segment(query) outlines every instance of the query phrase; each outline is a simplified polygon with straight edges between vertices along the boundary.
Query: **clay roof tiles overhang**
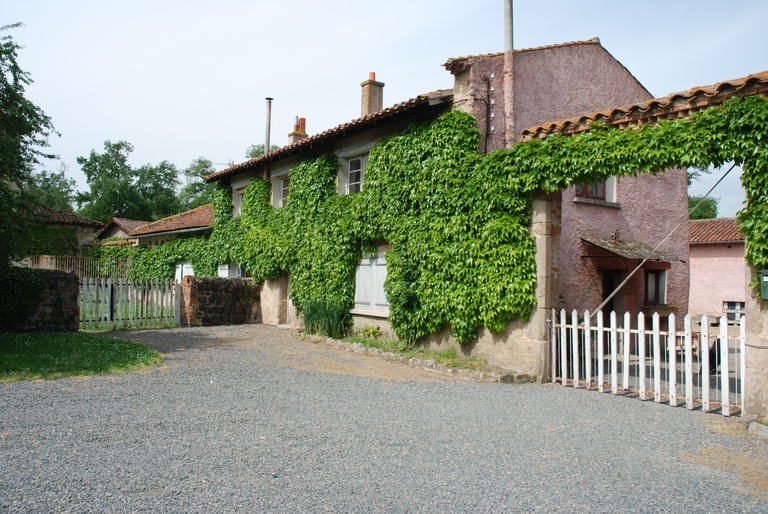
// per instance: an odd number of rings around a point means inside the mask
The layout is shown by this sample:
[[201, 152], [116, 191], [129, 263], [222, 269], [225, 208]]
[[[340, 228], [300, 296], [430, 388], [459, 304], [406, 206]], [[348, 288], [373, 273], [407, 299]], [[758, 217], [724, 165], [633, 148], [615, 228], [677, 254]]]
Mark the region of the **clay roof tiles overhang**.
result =
[[268, 153], [214, 173], [204, 178], [207, 183], [216, 182], [233, 175], [249, 171], [264, 165], [282, 160], [309, 150], [329, 145], [339, 140], [364, 131], [386, 122], [392, 121], [420, 111], [452, 102], [453, 98], [453, 91], [449, 89], [427, 93], [370, 114], [347, 123], [342, 124], [315, 135], [311, 136]]
[[739, 227], [739, 222], [734, 218], [716, 218], [714, 219], [707, 219], [691, 220], [689, 227], [689, 240], [691, 245], [700, 244], [723, 243], [742, 243], [746, 240]]
[[214, 216], [213, 204], [212, 203], [152, 222], [145, 224], [130, 233], [130, 237], [146, 237], [158, 235], [168, 235], [172, 233], [198, 232], [210, 229], [213, 226]]
[[768, 96], [768, 70], [740, 78], [721, 82], [711, 85], [698, 87], [638, 103], [614, 107], [582, 116], [561, 119], [523, 130], [521, 141], [544, 138], [551, 134], [572, 134], [590, 130], [595, 122], [617, 127], [622, 129], [632, 125], [655, 124], [662, 120], [668, 120], [688, 117], [692, 113], [702, 111], [711, 106], [721, 104], [731, 97], [757, 95]]
[[104, 225], [102, 222], [86, 218], [70, 213], [38, 205], [34, 205], [30, 206], [37, 216], [38, 220], [43, 223], [52, 223], [68, 225], [77, 225], [89, 227], [99, 228]]

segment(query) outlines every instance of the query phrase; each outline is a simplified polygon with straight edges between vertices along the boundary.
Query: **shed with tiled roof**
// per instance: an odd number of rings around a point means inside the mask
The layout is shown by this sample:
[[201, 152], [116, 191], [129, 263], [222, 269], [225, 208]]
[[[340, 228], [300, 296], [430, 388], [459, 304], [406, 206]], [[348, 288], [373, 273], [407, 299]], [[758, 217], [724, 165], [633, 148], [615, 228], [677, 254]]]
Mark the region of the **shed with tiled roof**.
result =
[[739, 242], [743, 243], [745, 239], [739, 228], [739, 222], [734, 218], [716, 218], [712, 219], [690, 220], [690, 244], [727, 243]]
[[130, 237], [137, 238], [142, 245], [154, 246], [183, 235], [193, 235], [212, 231], [214, 216], [213, 204], [211, 203], [149, 223], [145, 223], [131, 232]]

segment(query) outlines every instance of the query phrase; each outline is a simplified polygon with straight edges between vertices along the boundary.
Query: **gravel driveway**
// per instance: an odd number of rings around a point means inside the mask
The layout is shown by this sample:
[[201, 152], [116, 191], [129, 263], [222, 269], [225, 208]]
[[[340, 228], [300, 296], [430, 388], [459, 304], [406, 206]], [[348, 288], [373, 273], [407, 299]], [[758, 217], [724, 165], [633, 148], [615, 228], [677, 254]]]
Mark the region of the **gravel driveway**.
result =
[[740, 420], [559, 386], [490, 384], [464, 381], [294, 338], [292, 333], [268, 326], [246, 326], [123, 332], [116, 334], [157, 348], [166, 358], [161, 365], [144, 371], [82, 378], [0, 384], [0, 512], [450, 512], [549, 511], [614, 512], [619, 511], [768, 512], [768, 444], [747, 434]]

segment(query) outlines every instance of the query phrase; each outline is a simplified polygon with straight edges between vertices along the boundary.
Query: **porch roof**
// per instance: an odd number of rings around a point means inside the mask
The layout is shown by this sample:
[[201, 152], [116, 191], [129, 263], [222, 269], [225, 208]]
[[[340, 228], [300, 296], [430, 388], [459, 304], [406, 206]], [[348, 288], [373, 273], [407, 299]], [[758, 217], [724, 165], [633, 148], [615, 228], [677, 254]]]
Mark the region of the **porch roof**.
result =
[[[648, 245], [637, 241], [609, 240], [604, 240], [596, 238], [582, 238], [582, 240], [593, 245], [603, 249], [625, 259], [630, 259], [641, 260], [645, 259], [661, 261], [674, 261], [685, 262], [684, 260], [672, 254], [658, 250], [654, 251], [654, 247]], [[586, 256], [590, 258], [596, 256]]]

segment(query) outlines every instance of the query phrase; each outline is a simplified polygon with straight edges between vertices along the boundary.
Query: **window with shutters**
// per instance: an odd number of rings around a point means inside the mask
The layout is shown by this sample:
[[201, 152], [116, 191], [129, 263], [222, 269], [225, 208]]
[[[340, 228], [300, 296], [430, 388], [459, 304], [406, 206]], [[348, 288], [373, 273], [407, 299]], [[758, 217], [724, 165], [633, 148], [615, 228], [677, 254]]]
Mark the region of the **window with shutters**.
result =
[[185, 276], [194, 276], [194, 272], [192, 264], [190, 261], [182, 261], [176, 263], [175, 280], [180, 281]]
[[390, 304], [387, 300], [384, 285], [387, 271], [386, 267], [385, 252], [379, 252], [375, 255], [363, 258], [356, 268], [355, 281], [355, 293], [353, 313], [388, 316]]
[[218, 267], [218, 277], [227, 278], [239, 278], [244, 275], [242, 267], [236, 263], [229, 263], [227, 264], [220, 264]]

